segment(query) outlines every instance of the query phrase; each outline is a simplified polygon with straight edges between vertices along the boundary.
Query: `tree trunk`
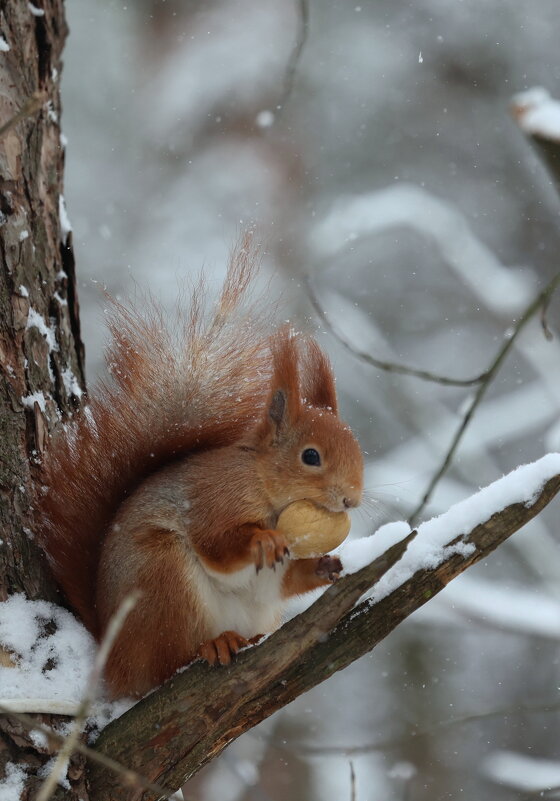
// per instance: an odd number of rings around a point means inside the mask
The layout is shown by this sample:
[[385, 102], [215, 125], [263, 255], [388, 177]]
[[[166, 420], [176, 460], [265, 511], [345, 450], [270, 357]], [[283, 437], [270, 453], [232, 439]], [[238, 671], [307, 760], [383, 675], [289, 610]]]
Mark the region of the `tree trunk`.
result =
[[[84, 387], [83, 348], [80, 338], [72, 244], [64, 209], [63, 190], [64, 149], [61, 142], [60, 115], [61, 52], [67, 32], [62, 0], [44, 0], [31, 5], [25, 0], [11, 0], [0, 5], [0, 358], [2, 367], [0, 389], [0, 524], [2, 535], [0, 546], [0, 601], [18, 591], [33, 599], [56, 599], [56, 591], [45, 568], [44, 557], [32, 539], [30, 516], [34, 490], [40, 483], [39, 465], [47, 433], [57, 424], [60, 414], [71, 414]], [[23, 798], [32, 798], [40, 781], [37, 770], [53, 756], [30, 741], [25, 729], [11, 717], [0, 717], [0, 779], [25, 770]], [[77, 765], [69, 772], [76, 776], [76, 788], [68, 793], [68, 798], [86, 797]], [[2, 664], [10, 664], [11, 654], [0, 652]]]

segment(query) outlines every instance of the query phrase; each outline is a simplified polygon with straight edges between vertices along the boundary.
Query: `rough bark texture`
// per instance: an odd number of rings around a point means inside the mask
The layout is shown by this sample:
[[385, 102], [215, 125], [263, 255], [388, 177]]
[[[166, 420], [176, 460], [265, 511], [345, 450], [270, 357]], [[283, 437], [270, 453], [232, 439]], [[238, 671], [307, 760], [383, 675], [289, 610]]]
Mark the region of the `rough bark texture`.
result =
[[[372, 564], [334, 585], [308, 610], [287, 624], [258, 647], [243, 652], [229, 668], [214, 669], [198, 662], [142, 701], [104, 730], [96, 745], [97, 749], [164, 786], [177, 788], [220, 752], [234, 739], [286, 704], [370, 650], [407, 617], [443, 589], [450, 580], [487, 555], [544, 508], [560, 489], [560, 475], [548, 481], [532, 505], [517, 504], [507, 507], [473, 530], [463, 541], [476, 546], [470, 555], [451, 554], [434, 570], [421, 570], [375, 606], [366, 601], [355, 607], [356, 602], [403, 553], [406, 543], [396, 545]], [[120, 777], [92, 764], [89, 773], [92, 797], [97, 801], [138, 801], [159, 798], [153, 792], [123, 787]]]
[[[15, 592], [24, 592], [30, 598], [56, 599], [56, 592], [45, 569], [44, 558], [32, 539], [29, 520], [34, 486], [40, 482], [39, 463], [47, 433], [58, 423], [59, 416], [74, 409], [83, 385], [83, 349], [80, 339], [71, 236], [61, 226], [60, 215], [64, 154], [61, 143], [59, 82], [61, 71], [61, 53], [67, 31], [62, 0], [34, 0], [44, 13], [32, 13], [27, 0], [0, 1], [0, 33], [4, 43], [0, 54], [0, 394], [0, 601]], [[28, 770], [29, 776], [23, 798], [32, 798], [38, 782], [37, 771], [51, 756], [33, 744], [16, 720], [0, 717], [0, 781], [4, 776], [7, 763], [17, 763]], [[75, 769], [76, 793], [82, 782]]]

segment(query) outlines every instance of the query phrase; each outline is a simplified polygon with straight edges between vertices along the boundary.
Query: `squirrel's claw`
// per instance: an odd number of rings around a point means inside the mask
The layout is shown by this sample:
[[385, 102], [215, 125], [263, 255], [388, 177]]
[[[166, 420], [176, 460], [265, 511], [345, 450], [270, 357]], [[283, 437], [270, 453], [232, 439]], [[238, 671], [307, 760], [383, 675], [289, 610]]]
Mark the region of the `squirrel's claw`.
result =
[[199, 649], [198, 655], [212, 666], [219, 665], [229, 665], [237, 652], [242, 648], [250, 644], [250, 641], [236, 632], [232, 631], [225, 631], [217, 637], [202, 644]]
[[275, 570], [277, 563], [283, 564], [285, 557], [289, 556], [289, 549], [287, 541], [284, 535], [277, 531], [271, 530], [259, 530], [253, 536], [250, 547], [252, 560], [255, 564], [257, 573], [265, 566]]

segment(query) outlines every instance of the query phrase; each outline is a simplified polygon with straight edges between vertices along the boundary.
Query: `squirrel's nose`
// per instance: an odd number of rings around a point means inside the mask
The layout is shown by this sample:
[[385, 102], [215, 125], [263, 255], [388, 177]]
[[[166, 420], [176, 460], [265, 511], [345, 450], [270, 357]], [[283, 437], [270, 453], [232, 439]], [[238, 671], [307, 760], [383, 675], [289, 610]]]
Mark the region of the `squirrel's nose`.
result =
[[343, 500], [343, 504], [345, 508], [352, 508], [357, 507], [359, 503], [358, 499], [348, 497], [344, 497]]

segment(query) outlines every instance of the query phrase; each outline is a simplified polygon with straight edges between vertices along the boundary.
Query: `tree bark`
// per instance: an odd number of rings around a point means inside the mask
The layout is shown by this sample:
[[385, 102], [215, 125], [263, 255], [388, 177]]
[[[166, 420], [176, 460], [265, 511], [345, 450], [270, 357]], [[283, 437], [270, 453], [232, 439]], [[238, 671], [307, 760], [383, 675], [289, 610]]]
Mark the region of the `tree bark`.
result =
[[[83, 347], [81, 343], [71, 235], [59, 216], [62, 206], [64, 153], [59, 122], [61, 110], [59, 83], [62, 65], [61, 53], [67, 32], [62, 0], [46, 0], [32, 9], [26, 0], [11, 0], [0, 7], [0, 249], [0, 449], [0, 601], [16, 592], [23, 592], [30, 598], [57, 599], [57, 593], [44, 566], [44, 557], [33, 540], [30, 521], [34, 490], [40, 485], [40, 459], [48, 432], [57, 425], [60, 417], [74, 410], [84, 386]], [[37, 770], [51, 758], [49, 753], [33, 744], [18, 722], [7, 716], [0, 718], [0, 779], [5, 776], [8, 763], [20, 765], [28, 774], [23, 798], [32, 798], [40, 781]], [[83, 779], [76, 776], [76, 792], [69, 793], [68, 798], [87, 797], [83, 790]], [[4, 662], [9, 664], [12, 655], [0, 653]]]

